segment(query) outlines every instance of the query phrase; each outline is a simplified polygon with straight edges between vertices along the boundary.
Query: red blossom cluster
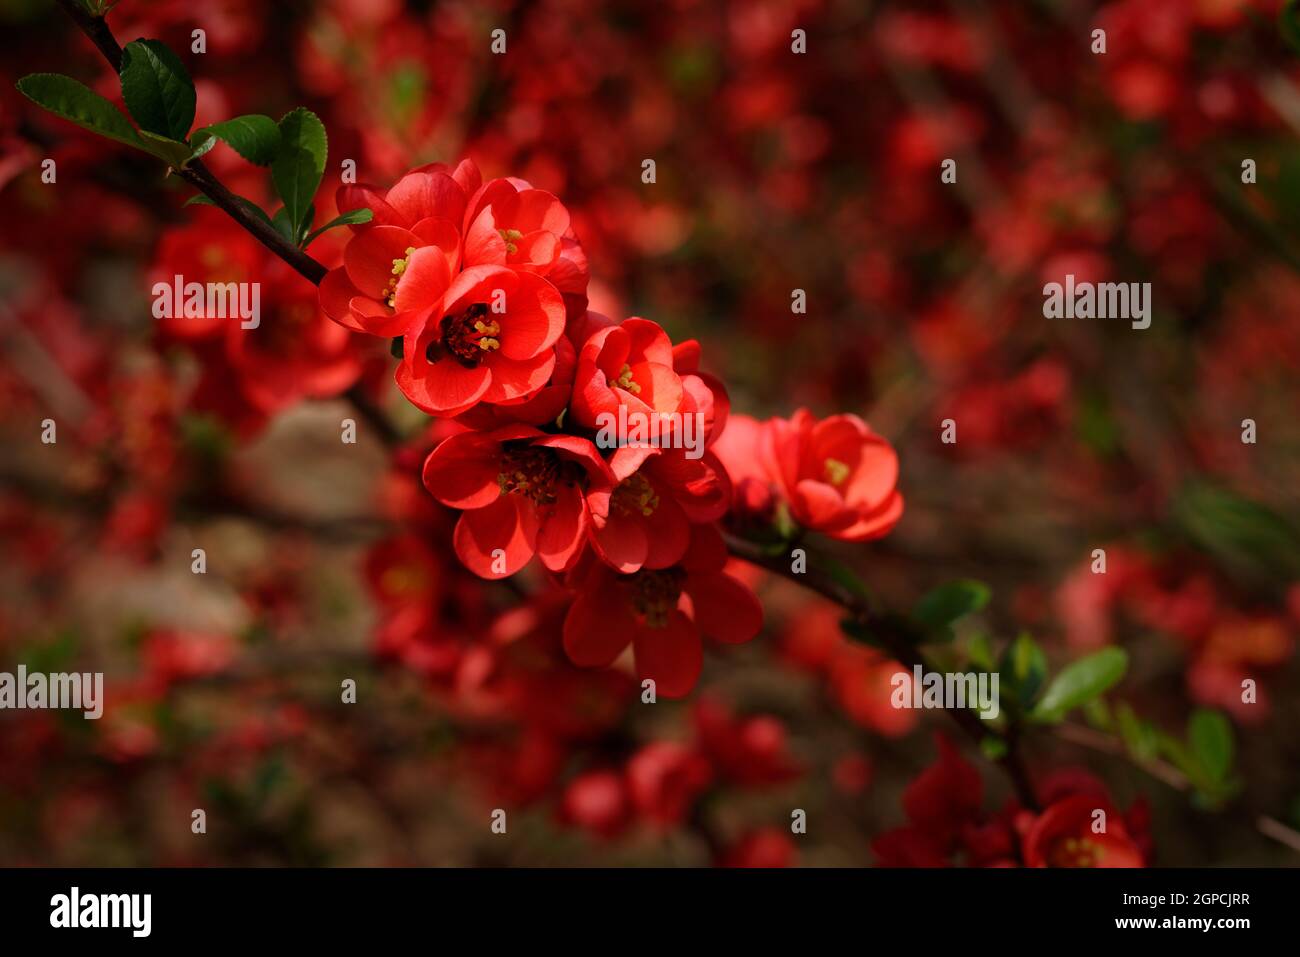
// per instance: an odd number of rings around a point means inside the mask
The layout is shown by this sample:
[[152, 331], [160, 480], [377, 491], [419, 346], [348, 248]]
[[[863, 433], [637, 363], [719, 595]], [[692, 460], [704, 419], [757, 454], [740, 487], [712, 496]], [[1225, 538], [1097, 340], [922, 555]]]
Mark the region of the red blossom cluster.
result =
[[[564, 205], [552, 194], [513, 177], [484, 181], [471, 160], [455, 167], [433, 163], [408, 172], [386, 191], [358, 184], [339, 188], [339, 210], [369, 209], [371, 221], [353, 227], [340, 264], [320, 283], [320, 307], [343, 328], [401, 343], [396, 383], [409, 402], [433, 416], [454, 421], [459, 430], [443, 437], [423, 464], [423, 483], [438, 502], [462, 512], [453, 532], [454, 549], [466, 567], [486, 580], [512, 576], [535, 558], [577, 595], [563, 625], [564, 648], [578, 666], [608, 667], [631, 645], [638, 674], [671, 698], [693, 689], [702, 667], [702, 636], [728, 643], [748, 642], [762, 627], [762, 609], [750, 588], [726, 572], [727, 549], [719, 527], [737, 496], [747, 510], [769, 513], [779, 505], [797, 525], [850, 541], [878, 537], [894, 526], [902, 512], [895, 452], [854, 415], [817, 420], [806, 410], [762, 424], [737, 416], [725, 447], [730, 406], [723, 383], [700, 370], [700, 346], [693, 340], [674, 344], [660, 325], [637, 316], [617, 322], [586, 309], [588, 266]], [[643, 422], [647, 437], [636, 438], [627, 423]]]

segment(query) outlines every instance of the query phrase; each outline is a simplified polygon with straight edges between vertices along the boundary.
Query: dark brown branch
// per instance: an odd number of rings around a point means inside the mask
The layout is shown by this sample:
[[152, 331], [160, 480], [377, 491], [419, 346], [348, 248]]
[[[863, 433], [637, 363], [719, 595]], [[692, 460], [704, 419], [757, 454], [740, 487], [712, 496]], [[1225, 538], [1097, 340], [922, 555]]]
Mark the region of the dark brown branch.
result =
[[[842, 607], [852, 619], [864, 626], [894, 659], [910, 670], [918, 665], [929, 671], [925, 658], [916, 646], [915, 637], [899, 621], [875, 611], [865, 599], [834, 579], [810, 567], [803, 573], [792, 572], [787, 555], [771, 555], [763, 546], [742, 538], [728, 536], [728, 548], [733, 555], [770, 571], [819, 594]], [[1008, 775], [1021, 803], [1028, 808], [1037, 811], [1040, 806], [1013, 732], [1000, 736], [1006, 745], [1006, 754], [997, 761]], [[990, 736], [1000, 737], [972, 711], [965, 709], [949, 709], [947, 713], [977, 745]]]

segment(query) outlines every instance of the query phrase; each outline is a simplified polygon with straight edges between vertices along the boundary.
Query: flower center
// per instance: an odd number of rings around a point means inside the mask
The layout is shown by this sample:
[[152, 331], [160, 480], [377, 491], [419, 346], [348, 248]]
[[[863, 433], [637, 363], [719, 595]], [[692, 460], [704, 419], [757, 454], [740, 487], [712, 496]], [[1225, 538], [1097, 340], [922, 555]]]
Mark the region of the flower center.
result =
[[635, 610], [643, 616], [646, 624], [651, 627], [660, 628], [666, 626], [669, 614], [677, 605], [685, 578], [685, 572], [679, 568], [673, 567], [668, 569], [639, 571], [633, 577], [633, 603]]
[[849, 475], [851, 471], [850, 467], [844, 462], [835, 459], [827, 458], [824, 463], [824, 470], [827, 477], [832, 485], [841, 485]]
[[498, 229], [497, 231], [505, 243], [508, 255], [515, 255], [518, 251], [517, 241], [523, 238], [522, 232], [515, 229]]
[[607, 379], [607, 385], [611, 388], [618, 387], [628, 391], [634, 394], [640, 394], [641, 388], [637, 383], [633, 381], [630, 365], [625, 363], [621, 368], [619, 376], [615, 379]]
[[531, 446], [505, 449], [501, 462], [501, 471], [496, 478], [503, 494], [512, 493], [524, 496], [541, 505], [553, 504], [557, 500], [556, 487], [562, 476], [561, 463], [555, 454], [548, 449]]
[[390, 308], [394, 307], [397, 285], [408, 267], [410, 258], [416, 247], [407, 247], [403, 258], [392, 259], [392, 276], [387, 285], [384, 292], [384, 301]]
[[497, 320], [484, 320], [488, 313], [487, 303], [474, 303], [458, 314], [451, 314], [443, 317], [440, 324], [441, 338], [429, 344], [426, 350], [426, 358], [431, 362], [436, 362], [445, 355], [451, 355], [465, 368], [475, 368], [489, 352], [499, 349], [501, 345], [500, 339], [501, 327]]
[[622, 514], [638, 513], [646, 517], [652, 515], [659, 505], [659, 499], [648, 479], [639, 472], [618, 484], [611, 498], [611, 505]]
[[1081, 839], [1070, 837], [1055, 846], [1051, 859], [1052, 865], [1058, 867], [1091, 867], [1096, 866], [1100, 853], [1099, 849], [1091, 842], [1086, 839]]

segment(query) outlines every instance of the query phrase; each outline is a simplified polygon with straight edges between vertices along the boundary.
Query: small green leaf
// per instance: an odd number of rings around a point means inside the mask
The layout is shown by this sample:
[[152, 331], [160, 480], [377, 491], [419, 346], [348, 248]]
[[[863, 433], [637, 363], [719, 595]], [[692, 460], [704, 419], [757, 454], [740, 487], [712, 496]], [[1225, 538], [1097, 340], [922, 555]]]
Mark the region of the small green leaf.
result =
[[251, 114], [238, 117], [197, 130], [192, 138], [196, 158], [210, 150], [217, 140], [223, 141], [247, 161], [263, 166], [272, 162], [280, 148], [281, 135], [278, 125], [269, 116]]
[[957, 620], [986, 606], [991, 596], [990, 588], [982, 583], [974, 580], [958, 580], [941, 585], [924, 595], [914, 609], [912, 615], [913, 619], [937, 638], [948, 639], [952, 637], [951, 626]]
[[191, 148], [186, 144], [163, 136], [159, 136], [145, 129], [141, 129], [139, 133], [148, 152], [167, 163], [171, 167], [178, 169], [182, 168], [191, 158]]
[[1188, 727], [1188, 744], [1191, 753], [1210, 781], [1215, 783], [1224, 781], [1231, 769], [1235, 745], [1232, 728], [1228, 720], [1221, 712], [1205, 709], [1199, 709], [1190, 716]]
[[59, 74], [43, 73], [29, 75], [18, 81], [17, 87], [22, 94], [47, 110], [81, 127], [126, 145], [145, 150], [145, 145], [135, 129], [112, 103], [73, 78]]
[[129, 111], [143, 129], [159, 136], [178, 141], [186, 140], [194, 120], [196, 98], [194, 85], [185, 67], [173, 52], [160, 40], [136, 39], [123, 49], [120, 73], [123, 96]]
[[1047, 674], [1047, 662], [1043, 651], [1028, 633], [1022, 633], [1019, 637], [1009, 644], [1002, 657], [999, 669], [1005, 680], [1009, 678], [1017, 700], [1023, 706], [1030, 702], [1042, 684]]
[[1057, 722], [1071, 710], [1097, 697], [1121, 680], [1127, 668], [1128, 658], [1126, 652], [1119, 648], [1109, 647], [1071, 663], [1061, 670], [1048, 686], [1030, 716], [1040, 722]]
[[373, 218], [373, 211], [367, 208], [363, 208], [344, 213], [312, 232], [304, 241], [303, 246], [307, 246], [319, 236], [327, 230], [346, 225], [369, 223]]
[[288, 238], [296, 243], [310, 227], [308, 213], [323, 175], [327, 154], [327, 139], [324, 126], [315, 114], [304, 108], [298, 108], [285, 115], [279, 122], [280, 147], [272, 166], [272, 176], [276, 189], [284, 204], [290, 227]]
[[982, 753], [989, 761], [996, 761], [1006, 756], [1009, 749], [1006, 741], [1002, 738], [995, 735], [990, 735], [982, 738], [979, 745]]

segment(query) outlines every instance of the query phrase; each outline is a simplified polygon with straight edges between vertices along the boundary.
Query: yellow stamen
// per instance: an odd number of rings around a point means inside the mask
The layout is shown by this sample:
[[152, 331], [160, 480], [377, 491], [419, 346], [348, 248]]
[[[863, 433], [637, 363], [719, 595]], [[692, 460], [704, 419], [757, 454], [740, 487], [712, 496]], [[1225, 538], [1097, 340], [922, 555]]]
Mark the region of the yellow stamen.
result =
[[825, 473], [832, 485], [839, 485], [845, 481], [851, 473], [851, 468], [846, 464], [838, 460], [828, 458], [824, 464]]
[[485, 323], [481, 320], [474, 323], [474, 328], [480, 335], [477, 344], [480, 349], [487, 351], [499, 349], [501, 344], [499, 339], [494, 337], [499, 335], [501, 330], [499, 323], [494, 320]]
[[513, 255], [518, 252], [517, 241], [523, 238], [522, 232], [515, 229], [497, 229], [506, 245], [508, 254]]
[[641, 387], [633, 380], [630, 365], [624, 363], [621, 369], [619, 376], [615, 379], [607, 380], [607, 385], [611, 388], [618, 387], [635, 394], [639, 395], [641, 391]]
[[645, 517], [652, 515], [657, 508], [660, 500], [649, 481], [638, 472], [619, 484], [612, 497], [611, 504], [623, 514], [638, 512]]
[[393, 277], [386, 286], [384, 294], [384, 301], [389, 307], [393, 307], [398, 283], [408, 267], [410, 258], [416, 247], [407, 247], [405, 257], [393, 259], [391, 272]]

